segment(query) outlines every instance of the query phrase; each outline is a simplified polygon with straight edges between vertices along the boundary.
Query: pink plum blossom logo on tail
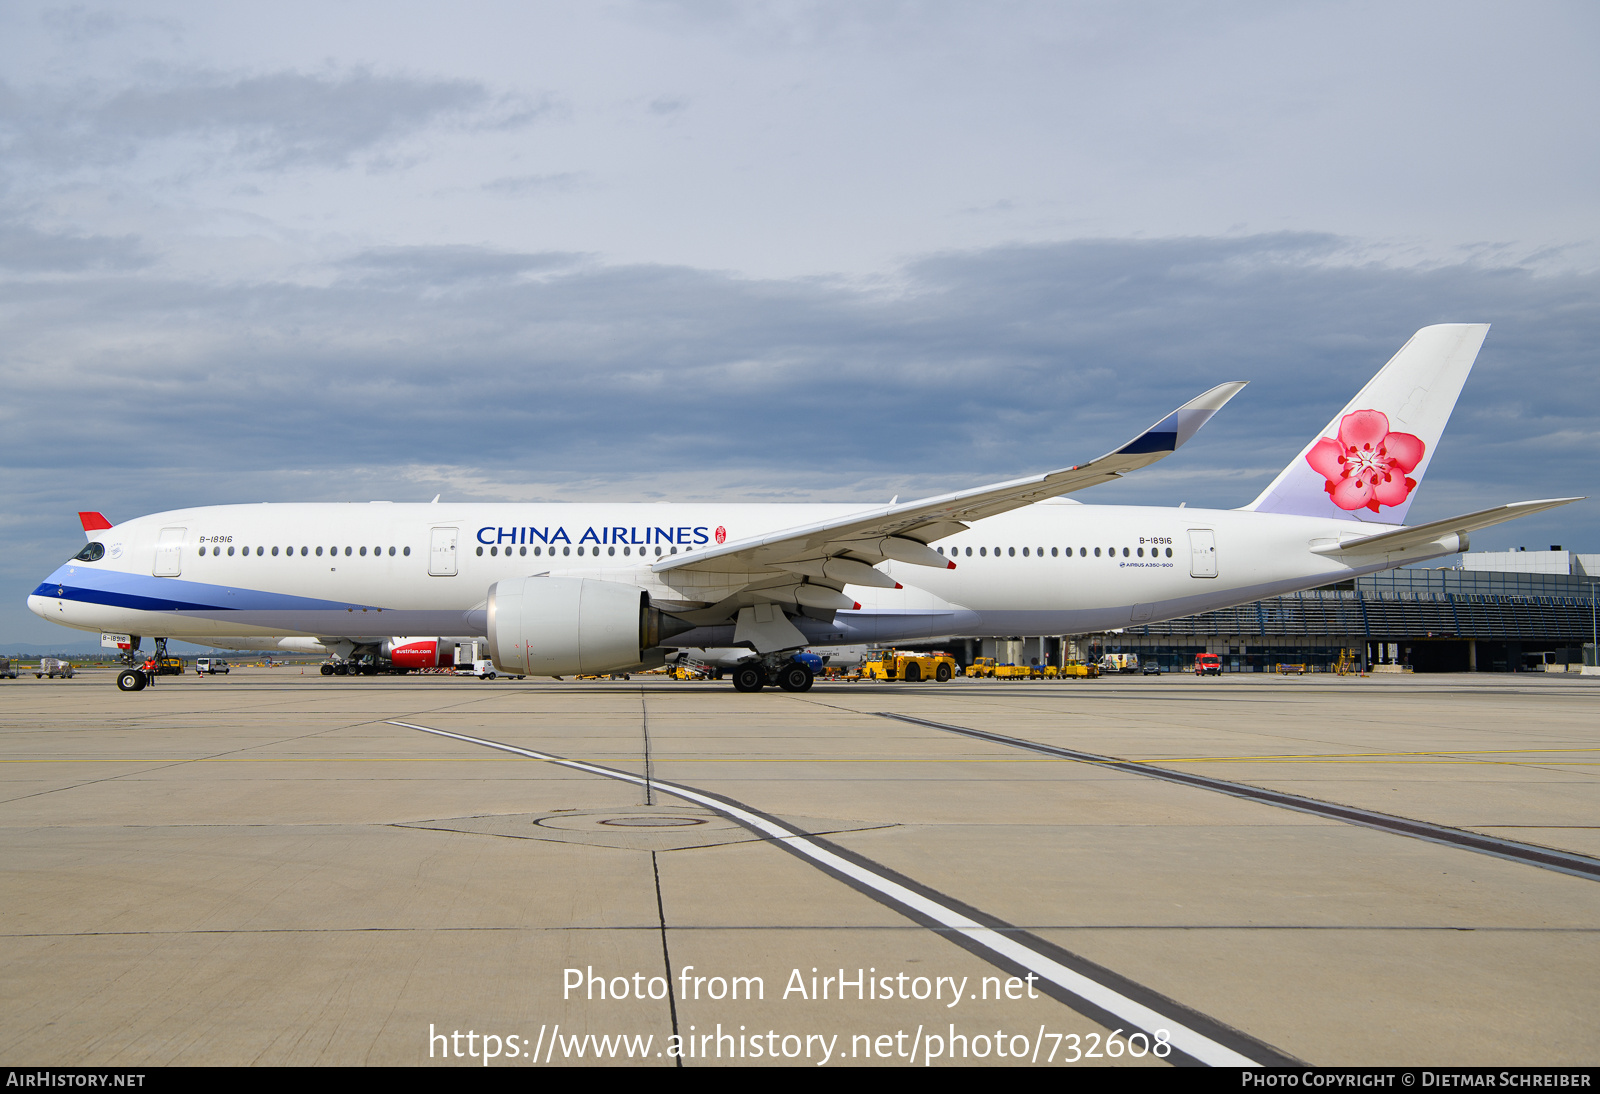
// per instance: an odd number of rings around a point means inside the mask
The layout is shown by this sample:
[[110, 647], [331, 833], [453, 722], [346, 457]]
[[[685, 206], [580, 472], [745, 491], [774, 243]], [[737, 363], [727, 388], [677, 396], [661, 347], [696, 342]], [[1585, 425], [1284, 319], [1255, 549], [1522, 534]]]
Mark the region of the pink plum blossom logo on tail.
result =
[[1359, 410], [1346, 415], [1340, 421], [1337, 440], [1324, 437], [1313, 446], [1305, 457], [1310, 466], [1326, 479], [1325, 490], [1339, 508], [1350, 512], [1365, 507], [1376, 513], [1383, 506], [1393, 507], [1405, 501], [1418, 483], [1407, 475], [1422, 461], [1426, 446], [1420, 438], [1408, 433], [1390, 432], [1387, 415], [1377, 410]]

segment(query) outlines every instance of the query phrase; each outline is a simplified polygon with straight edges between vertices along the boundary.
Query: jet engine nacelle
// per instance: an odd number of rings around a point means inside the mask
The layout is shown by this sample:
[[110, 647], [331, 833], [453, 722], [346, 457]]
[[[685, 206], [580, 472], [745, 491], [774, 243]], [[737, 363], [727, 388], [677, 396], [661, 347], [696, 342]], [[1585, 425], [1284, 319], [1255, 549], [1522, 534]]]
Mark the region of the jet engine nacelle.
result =
[[667, 616], [651, 606], [649, 593], [635, 586], [592, 579], [534, 577], [502, 580], [489, 588], [486, 610], [487, 634], [490, 656], [497, 670], [504, 674], [550, 676], [605, 673], [635, 668], [648, 661], [662, 663], [661, 654], [652, 652], [666, 637], [690, 629], [689, 625]]

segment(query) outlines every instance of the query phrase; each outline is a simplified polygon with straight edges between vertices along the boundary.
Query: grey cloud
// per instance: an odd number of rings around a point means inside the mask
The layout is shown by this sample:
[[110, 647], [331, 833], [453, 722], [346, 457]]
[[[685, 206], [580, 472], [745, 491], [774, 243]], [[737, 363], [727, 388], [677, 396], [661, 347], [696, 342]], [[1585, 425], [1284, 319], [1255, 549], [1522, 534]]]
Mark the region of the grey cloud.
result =
[[114, 237], [73, 235], [43, 231], [27, 225], [0, 222], [0, 269], [21, 273], [78, 272], [96, 268], [127, 269], [147, 265], [150, 260], [138, 240], [131, 236]]
[[571, 192], [589, 184], [590, 176], [584, 172], [560, 172], [502, 177], [483, 184], [480, 188], [484, 191], [508, 197], [521, 197], [540, 192]]
[[446, 123], [482, 128], [524, 125], [557, 109], [554, 100], [535, 100], [499, 95], [477, 81], [382, 75], [362, 70], [337, 74], [271, 73], [246, 77], [214, 73], [159, 73], [142, 86], [112, 89], [93, 86], [20, 90], [0, 84], [0, 136], [8, 156], [61, 169], [128, 158], [153, 143], [181, 137], [219, 141], [225, 152], [259, 168], [274, 169], [300, 165], [340, 166], [429, 126]]
[[404, 290], [422, 286], [459, 288], [477, 284], [486, 279], [515, 279], [528, 274], [544, 274], [567, 269], [585, 260], [585, 255], [560, 252], [525, 254], [501, 252], [466, 245], [442, 245], [380, 248], [370, 249], [337, 263], [335, 268], [346, 273], [355, 281], [372, 284], [384, 284]]

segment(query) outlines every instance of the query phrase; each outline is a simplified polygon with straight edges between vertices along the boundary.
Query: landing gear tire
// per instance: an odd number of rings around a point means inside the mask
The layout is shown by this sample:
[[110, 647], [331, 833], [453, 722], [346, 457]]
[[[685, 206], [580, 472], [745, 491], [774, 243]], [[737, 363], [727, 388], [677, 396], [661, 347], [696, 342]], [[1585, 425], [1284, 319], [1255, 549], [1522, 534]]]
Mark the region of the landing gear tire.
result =
[[321, 675], [326, 676], [332, 676], [335, 671], [335, 667], [331, 664], [325, 663], [320, 666]]
[[119, 689], [126, 692], [134, 692], [143, 690], [147, 684], [146, 677], [142, 671], [134, 669], [126, 669], [119, 673], [116, 681]]
[[344, 664], [340, 664], [332, 667], [332, 674], [341, 676], [348, 675], [350, 670], [348, 666]]
[[777, 674], [777, 683], [782, 690], [790, 692], [803, 692], [810, 689], [814, 681], [812, 673], [807, 666], [797, 662], [790, 662], [782, 667]]
[[732, 675], [735, 690], [739, 692], [755, 692], [760, 690], [766, 682], [764, 673], [759, 666], [745, 665], [734, 669]]

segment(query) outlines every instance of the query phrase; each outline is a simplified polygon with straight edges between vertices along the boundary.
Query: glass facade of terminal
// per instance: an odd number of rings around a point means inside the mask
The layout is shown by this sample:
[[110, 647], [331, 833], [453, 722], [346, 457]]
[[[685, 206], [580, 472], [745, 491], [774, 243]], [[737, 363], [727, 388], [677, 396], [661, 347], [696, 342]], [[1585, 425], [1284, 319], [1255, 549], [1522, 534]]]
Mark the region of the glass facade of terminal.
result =
[[1119, 632], [1083, 636], [966, 640], [940, 643], [968, 664], [975, 655], [995, 656], [1003, 662], [1059, 664], [1064, 652], [1070, 658], [1094, 660], [1109, 652], [1131, 652], [1167, 671], [1191, 671], [1197, 653], [1218, 653], [1227, 672], [1329, 671], [1341, 664], [1379, 671], [1452, 672], [1464, 671], [1507, 672], [1577, 668], [1595, 661], [1597, 578], [1591, 576], [1418, 568], [1387, 571], [1326, 587], [1166, 621], [1132, 625]]

